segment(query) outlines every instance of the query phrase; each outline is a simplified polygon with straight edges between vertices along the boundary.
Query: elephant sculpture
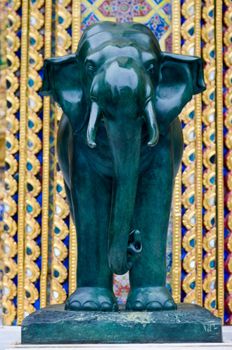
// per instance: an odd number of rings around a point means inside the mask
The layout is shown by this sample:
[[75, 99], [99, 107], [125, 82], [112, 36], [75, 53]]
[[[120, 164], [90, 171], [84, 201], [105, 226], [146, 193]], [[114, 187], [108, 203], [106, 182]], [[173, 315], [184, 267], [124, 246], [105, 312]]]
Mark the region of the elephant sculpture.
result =
[[167, 310], [175, 309], [176, 305], [171, 295], [165, 286], [166, 274], [166, 241], [174, 180], [182, 158], [183, 144], [181, 124], [177, 117], [183, 108], [193, 95], [202, 92], [205, 88], [203, 76], [202, 62], [200, 58], [162, 52], [154, 35], [146, 26], [136, 23], [124, 23], [100, 22], [91, 26], [83, 33], [76, 53], [57, 58], [50, 58], [45, 61], [42, 94], [52, 96], [64, 111], [59, 126], [57, 141], [57, 148], [59, 164], [63, 173], [66, 193], [73, 219], [77, 230], [78, 246], [78, 257], [77, 290], [66, 300], [66, 310], [88, 310], [117, 311], [118, 307], [112, 285], [113, 274], [123, 274], [129, 271], [131, 289], [126, 304], [126, 310], [142, 311]]

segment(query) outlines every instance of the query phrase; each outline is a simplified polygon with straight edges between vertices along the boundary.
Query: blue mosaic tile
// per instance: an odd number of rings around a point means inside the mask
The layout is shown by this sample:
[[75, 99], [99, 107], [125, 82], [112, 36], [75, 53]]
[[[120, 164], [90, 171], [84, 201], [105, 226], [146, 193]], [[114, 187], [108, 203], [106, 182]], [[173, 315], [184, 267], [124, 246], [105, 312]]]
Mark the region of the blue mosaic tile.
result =
[[82, 30], [84, 30], [89, 26], [94, 23], [98, 22], [99, 20], [97, 16], [92, 12], [88, 15], [88, 16], [83, 19], [82, 24]]
[[158, 40], [160, 40], [164, 33], [169, 29], [169, 25], [168, 24], [165, 20], [165, 19], [160, 16], [159, 14], [155, 14], [154, 16], [150, 18], [149, 22], [146, 23], [146, 24], [153, 32]]

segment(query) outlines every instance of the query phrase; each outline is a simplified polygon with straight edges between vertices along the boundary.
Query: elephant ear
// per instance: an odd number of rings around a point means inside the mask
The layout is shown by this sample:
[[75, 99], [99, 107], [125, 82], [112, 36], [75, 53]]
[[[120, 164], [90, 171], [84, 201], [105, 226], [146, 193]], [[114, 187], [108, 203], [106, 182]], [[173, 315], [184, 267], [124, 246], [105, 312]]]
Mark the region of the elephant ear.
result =
[[205, 90], [205, 86], [203, 74], [203, 66], [201, 58], [193, 56], [188, 56], [166, 53], [162, 53], [161, 56], [159, 80], [156, 91], [156, 109], [157, 117], [160, 128], [160, 132], [165, 132], [166, 129], [170, 124], [179, 114], [183, 108], [191, 99], [193, 95], [200, 93]]
[[[76, 123], [78, 118], [77, 114], [82, 114], [83, 119], [83, 93], [81, 81], [81, 70], [79, 64], [75, 55], [70, 55], [62, 57], [45, 59], [44, 66], [43, 82], [42, 87], [40, 91], [41, 95], [46, 96], [52, 96], [54, 99], [60, 106], [69, 119], [72, 126], [76, 128]], [[80, 127], [80, 121], [78, 121], [79, 125]]]

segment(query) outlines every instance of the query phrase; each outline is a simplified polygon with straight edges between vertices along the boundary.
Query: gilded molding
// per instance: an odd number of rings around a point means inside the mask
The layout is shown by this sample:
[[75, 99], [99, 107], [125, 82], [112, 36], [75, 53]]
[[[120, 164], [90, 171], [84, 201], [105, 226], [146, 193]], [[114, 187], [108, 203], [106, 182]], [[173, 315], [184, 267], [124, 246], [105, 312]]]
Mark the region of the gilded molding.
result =
[[[196, 144], [196, 160], [195, 187], [196, 209], [196, 300], [197, 304], [202, 305], [203, 301], [202, 288], [202, 225], [203, 227], [202, 210], [203, 199], [202, 196], [202, 188], [203, 184], [202, 179], [202, 163], [203, 165], [202, 156], [202, 122], [201, 115], [202, 109], [201, 96], [200, 94], [195, 97], [195, 122]], [[201, 0], [196, 0], [195, 3], [195, 53], [197, 56], [201, 56]]]
[[[54, 160], [55, 164], [54, 175], [54, 216], [53, 220], [52, 243], [51, 272], [51, 287], [50, 300], [51, 304], [63, 303], [67, 296], [66, 291], [63, 286], [63, 284], [66, 280], [68, 275], [67, 269], [63, 263], [68, 255], [67, 247], [63, 241], [67, 236], [69, 232], [66, 221], [70, 217], [68, 205], [67, 205], [63, 179], [61, 172], [57, 167], [57, 157], [56, 150]], [[68, 0], [63, 3], [56, 3], [55, 36], [55, 56], [61, 56], [65, 55], [71, 51], [72, 41], [67, 29], [72, 25], [72, 17], [70, 11], [70, 4], [71, 0]], [[55, 119], [54, 142], [56, 146], [56, 138], [59, 121], [62, 115], [61, 109], [57, 106], [55, 108]], [[72, 282], [73, 280], [73, 270], [72, 272]], [[70, 238], [73, 239], [73, 233]], [[64, 19], [60, 22], [60, 18]]]
[[[174, 299], [176, 303], [180, 303], [181, 293], [181, 242], [182, 238], [181, 229], [181, 168], [176, 177], [174, 191], [172, 208], [173, 224], [173, 245], [172, 243], [173, 250], [171, 283], [172, 287], [172, 294]], [[181, 37], [180, 32], [181, 13], [180, 2], [177, 0], [173, 0], [172, 5], [172, 32], [173, 48], [173, 52], [177, 54], [181, 52]]]
[[76, 289], [76, 287], [77, 283], [76, 284], [77, 270], [76, 268], [77, 264], [77, 247], [76, 230], [70, 214], [69, 238], [69, 295], [71, 295]]
[[203, 142], [202, 144], [203, 154], [203, 212], [204, 210], [203, 219], [203, 276], [204, 306], [205, 307], [215, 314], [217, 314], [216, 289], [216, 266], [215, 262], [216, 258], [216, 225], [217, 221], [216, 214], [216, 180], [212, 180], [216, 178], [215, 155], [215, 151], [216, 147], [215, 142], [215, 133], [216, 135], [215, 120], [215, 57], [209, 57], [209, 47], [213, 50], [215, 49], [215, 42], [214, 31], [215, 27], [214, 22], [215, 14], [214, 1], [212, 0], [208, 0], [203, 3], [202, 12], [202, 26], [201, 28], [202, 34], [204, 66], [204, 72], [206, 87], [202, 97], [202, 116]]
[[77, 49], [78, 44], [81, 34], [81, 0], [72, 0], [72, 52], [74, 53]]
[[229, 0], [226, 0], [224, 6], [225, 6], [224, 19], [225, 28], [224, 37], [224, 69], [225, 73], [224, 77], [225, 97], [224, 104], [225, 110], [224, 119], [224, 123], [226, 131], [225, 136], [225, 148], [226, 152], [225, 157], [225, 168], [227, 172], [226, 176], [225, 187], [226, 191], [225, 196], [227, 213], [225, 219], [225, 246], [226, 254], [225, 269], [227, 269], [228, 273], [225, 280], [225, 300], [226, 312], [225, 323], [231, 325], [232, 323], [232, 219], [232, 162], [232, 118], [232, 99], [230, 98], [232, 89], [232, 76], [231, 43], [230, 36], [232, 32], [231, 30], [232, 22], [232, 8]]
[[[40, 51], [43, 47], [43, 43], [41, 30], [44, 24], [44, 17], [42, 9], [44, 5], [44, 1], [37, 1], [29, 5], [29, 20], [28, 57], [28, 76], [27, 82], [28, 86], [27, 95], [28, 112], [27, 133], [27, 154], [26, 177], [26, 215], [29, 225], [35, 222], [40, 223], [41, 213], [41, 204], [39, 198], [41, 194], [41, 185], [40, 172], [42, 165], [39, 160], [42, 147], [42, 143], [39, 136], [42, 125], [40, 117], [40, 112], [42, 108], [42, 100], [38, 92], [42, 83], [41, 78], [39, 74], [40, 66], [35, 66], [31, 58], [31, 52], [33, 51], [36, 57], [41, 56]], [[25, 293], [24, 304], [24, 314], [26, 315], [35, 311], [35, 303], [39, 298], [39, 291], [36, 283], [40, 277], [40, 271], [37, 260], [40, 255], [40, 240], [38, 236], [32, 238], [30, 231], [25, 224], [25, 265], [24, 269], [25, 273], [24, 284]], [[36, 169], [34, 168], [35, 160], [37, 160], [37, 165]]]
[[[20, 26], [18, 14], [16, 12], [18, 7], [11, 3], [11, 8], [6, 8], [6, 0], [0, 4], [0, 21], [1, 41], [0, 45], [1, 49], [0, 84], [0, 139], [1, 143], [0, 186], [0, 199], [1, 205], [4, 204], [3, 222], [0, 223], [0, 255], [2, 258], [0, 262], [0, 270], [3, 271], [3, 276], [0, 282], [0, 290], [2, 290], [2, 297], [1, 304], [3, 312], [2, 319], [4, 325], [10, 325], [15, 321], [16, 313], [16, 308], [13, 300], [17, 294], [16, 284], [13, 280], [17, 274], [17, 266], [15, 262], [15, 258], [17, 254], [17, 244], [15, 239], [17, 228], [17, 224], [15, 220], [14, 214], [16, 210], [16, 201], [13, 197], [18, 191], [17, 183], [14, 177], [18, 169], [17, 155], [18, 151], [18, 140], [16, 136], [20, 127], [15, 115], [19, 108], [19, 100], [17, 95], [17, 91], [19, 86], [16, 74], [19, 66], [16, 57], [16, 51], [21, 47], [16, 32]], [[7, 20], [13, 13], [13, 21], [7, 27]], [[7, 59], [13, 64], [11, 65], [6, 65]], [[2, 146], [6, 149], [2, 152]], [[5, 164], [5, 171], [2, 169]], [[8, 85], [8, 89], [4, 88]], [[7, 108], [10, 104], [11, 108]]]
[[19, 153], [19, 172], [18, 195], [18, 273], [17, 296], [17, 321], [18, 325], [21, 325], [24, 315], [24, 271], [25, 249], [25, 239], [24, 235], [25, 229], [25, 214], [26, 184], [26, 180], [27, 140], [27, 90], [28, 68], [28, 38], [29, 16], [29, 4], [27, 0], [22, 0], [22, 16], [21, 21], [22, 25], [21, 46], [21, 57], [20, 80], [20, 130]]
[[[49, 226], [48, 228], [49, 220], [49, 186], [50, 164], [49, 154], [50, 126], [50, 97], [44, 97], [43, 106], [43, 171], [42, 194], [42, 222], [41, 245], [42, 264], [41, 268], [40, 289], [40, 301], [41, 307], [46, 307], [47, 301], [47, 286], [48, 264], [48, 246]], [[45, 38], [44, 51], [44, 59], [51, 57], [51, 48], [52, 12], [52, 0], [45, 0], [45, 23], [44, 27], [45, 33], [44, 40]]]
[[[195, 118], [195, 108], [194, 97], [186, 106], [182, 112], [180, 117], [182, 122], [184, 143], [184, 151], [182, 161], [182, 166], [183, 170], [182, 177], [182, 221], [183, 237], [182, 246], [183, 250], [182, 261], [182, 274], [183, 278], [182, 283], [182, 289], [185, 294], [183, 297], [183, 302], [196, 303], [196, 290], [195, 286], [196, 276], [196, 216], [195, 193], [195, 187], [196, 171], [195, 167], [196, 149]], [[185, 0], [182, 5], [182, 12], [183, 20], [181, 28], [181, 34], [184, 41], [182, 45], [181, 52], [182, 54], [193, 55], [195, 52], [195, 2], [192, 0]]]
[[223, 157], [224, 146], [223, 142], [224, 138], [223, 131], [223, 24], [222, 9], [223, 5], [222, 0], [218, 0], [216, 3], [215, 26], [216, 28], [216, 131], [217, 131], [216, 135], [217, 162], [216, 160], [217, 174], [217, 282], [218, 304], [218, 316], [223, 318], [224, 312], [224, 189], [223, 166], [224, 166]]
[[[77, 259], [77, 249], [76, 230], [70, 214], [69, 238], [69, 295], [73, 293], [75, 291], [76, 287], [76, 279], [77, 273], [76, 269]], [[81, 0], [73, 0], [72, 3], [72, 52], [74, 53], [76, 52], [81, 33]]]

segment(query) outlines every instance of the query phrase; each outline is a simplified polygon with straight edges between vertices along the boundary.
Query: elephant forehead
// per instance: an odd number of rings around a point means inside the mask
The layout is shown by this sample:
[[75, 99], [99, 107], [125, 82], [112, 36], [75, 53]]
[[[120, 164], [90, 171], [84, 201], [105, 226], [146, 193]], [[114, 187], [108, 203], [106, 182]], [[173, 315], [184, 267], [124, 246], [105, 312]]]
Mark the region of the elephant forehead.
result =
[[86, 39], [82, 39], [80, 42], [77, 53], [80, 58], [82, 57], [83, 59], [91, 54], [91, 53], [102, 50], [105, 47], [114, 45], [118, 47], [129, 46], [133, 46], [143, 51], [152, 52], [159, 56], [160, 50], [159, 45], [156, 39], [153, 35], [149, 35], [148, 33], [141, 32], [137, 30], [122, 30], [120, 31], [109, 31], [105, 32], [105, 31], [94, 34]]
[[102, 48], [104, 49], [91, 51], [89, 55], [88, 54], [87, 59], [92, 61], [95, 62], [99, 62], [99, 64], [101, 60], [105, 61], [109, 58], [124, 56], [127, 57], [134, 57], [132, 58], [137, 59], [141, 58], [141, 53], [139, 49], [133, 46], [127, 45], [123, 47], [119, 47], [111, 42], [107, 45]]
[[139, 62], [146, 63], [146, 62], [158, 60], [158, 56], [153, 52], [142, 50], [139, 48], [135, 47], [129, 43], [126, 46], [122, 47], [115, 45], [111, 42], [110, 44], [106, 46], [101, 50], [96, 50], [90, 53], [86, 58], [86, 62], [90, 61], [98, 65], [104, 64], [109, 60], [120, 57], [129, 57]]

